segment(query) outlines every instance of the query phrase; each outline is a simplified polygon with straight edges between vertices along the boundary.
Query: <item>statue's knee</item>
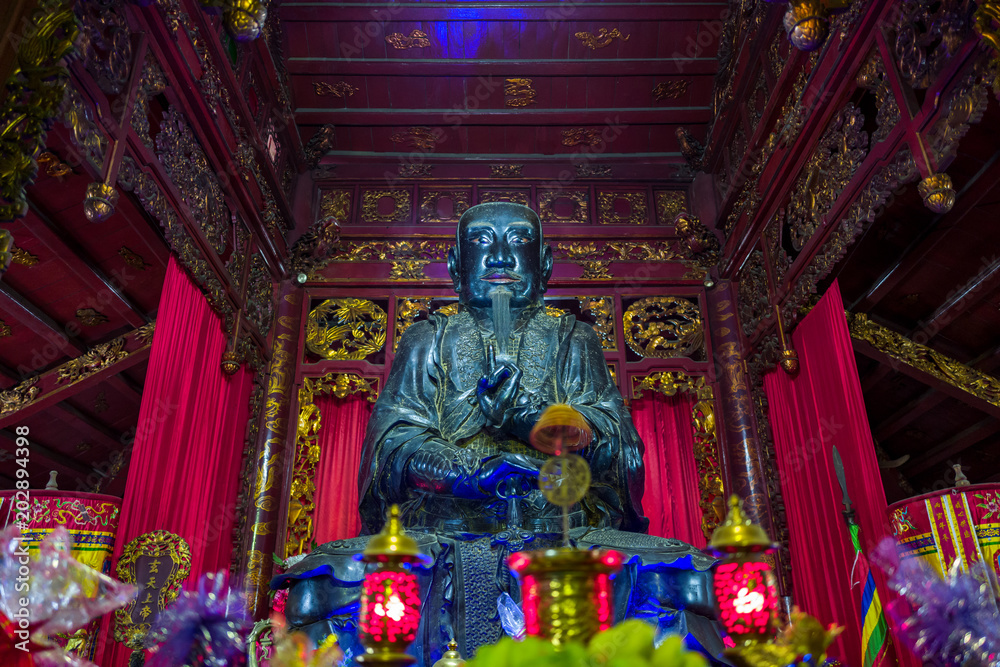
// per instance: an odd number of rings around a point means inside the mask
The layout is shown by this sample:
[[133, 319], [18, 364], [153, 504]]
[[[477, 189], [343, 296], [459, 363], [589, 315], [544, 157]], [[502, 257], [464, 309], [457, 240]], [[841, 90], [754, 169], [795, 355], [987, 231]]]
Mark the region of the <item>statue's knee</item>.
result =
[[285, 615], [290, 627], [301, 627], [323, 620], [342, 612], [349, 612], [353, 602], [358, 598], [359, 588], [336, 586], [330, 577], [320, 576], [295, 581], [290, 587], [285, 610]]

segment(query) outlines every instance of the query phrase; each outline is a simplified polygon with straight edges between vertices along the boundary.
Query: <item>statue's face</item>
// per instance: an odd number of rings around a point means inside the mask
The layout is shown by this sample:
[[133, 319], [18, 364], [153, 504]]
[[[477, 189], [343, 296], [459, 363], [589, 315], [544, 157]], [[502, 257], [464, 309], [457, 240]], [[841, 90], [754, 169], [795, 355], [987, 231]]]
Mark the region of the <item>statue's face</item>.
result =
[[457, 253], [454, 247], [449, 254], [448, 265], [460, 302], [479, 307], [491, 307], [491, 294], [504, 286], [512, 292], [511, 306], [519, 308], [538, 302], [545, 291], [552, 266], [551, 248], [543, 243], [540, 223], [535, 213], [525, 206], [503, 202], [496, 202], [471, 207], [460, 219], [457, 234]]

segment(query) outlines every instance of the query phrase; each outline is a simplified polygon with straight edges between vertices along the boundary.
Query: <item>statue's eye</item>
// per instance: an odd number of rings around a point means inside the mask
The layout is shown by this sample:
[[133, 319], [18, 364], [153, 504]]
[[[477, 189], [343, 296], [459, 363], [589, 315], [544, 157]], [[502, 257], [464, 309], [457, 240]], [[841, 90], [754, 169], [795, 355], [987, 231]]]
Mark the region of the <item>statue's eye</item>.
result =
[[514, 245], [520, 245], [528, 243], [530, 239], [525, 235], [517, 234], [510, 237], [510, 243]]

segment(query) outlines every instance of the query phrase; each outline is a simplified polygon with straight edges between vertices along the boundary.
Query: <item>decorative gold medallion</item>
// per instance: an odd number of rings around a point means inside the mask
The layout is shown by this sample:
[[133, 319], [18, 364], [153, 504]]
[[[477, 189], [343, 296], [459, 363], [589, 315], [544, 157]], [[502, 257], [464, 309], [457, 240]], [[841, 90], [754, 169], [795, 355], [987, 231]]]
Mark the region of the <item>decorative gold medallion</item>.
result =
[[325, 300], [308, 314], [306, 326], [306, 346], [312, 352], [329, 360], [361, 360], [383, 349], [386, 341], [387, 313], [370, 300], [351, 298]]
[[632, 350], [643, 357], [660, 358], [671, 358], [690, 355], [701, 349], [704, 337], [700, 310], [698, 304], [688, 299], [678, 297], [664, 296], [662, 297], [646, 297], [635, 302], [626, 310], [623, 319], [626, 342]]

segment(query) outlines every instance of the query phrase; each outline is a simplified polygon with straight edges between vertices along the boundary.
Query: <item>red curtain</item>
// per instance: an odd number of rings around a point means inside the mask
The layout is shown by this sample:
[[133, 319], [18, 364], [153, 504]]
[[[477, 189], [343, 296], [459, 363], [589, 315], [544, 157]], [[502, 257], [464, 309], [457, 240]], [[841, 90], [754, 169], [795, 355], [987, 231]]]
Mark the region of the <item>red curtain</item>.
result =
[[[163, 288], [128, 472], [115, 557], [116, 561], [128, 541], [152, 530], [167, 530], [186, 539], [191, 549], [191, 565], [188, 587], [204, 572], [228, 569], [232, 556], [232, 533], [234, 525], [243, 447], [248, 417], [252, 375], [243, 367], [234, 376], [225, 376], [219, 364], [227, 343], [219, 320], [199, 291], [171, 256]], [[129, 650], [116, 642], [100, 663], [108, 667], [127, 665]]]
[[[892, 535], [886, 518], [886, 502], [838, 284], [834, 282], [823, 298], [795, 330], [792, 340], [800, 359], [800, 370], [795, 379], [778, 369], [764, 376], [782, 492], [787, 515], [796, 604], [826, 624], [835, 622], [847, 628], [830, 651], [848, 665], [862, 665], [861, 644], [861, 586], [851, 580], [855, 556], [842, 511], [842, 493], [833, 468], [832, 447], [836, 446], [844, 463], [848, 491], [856, 509], [863, 549], [869, 555], [882, 538]], [[875, 573], [883, 606], [887, 601], [887, 590], [879, 572]]]
[[699, 504], [699, 479], [694, 453], [694, 436], [692, 420], [693, 396], [683, 393], [668, 397], [656, 392], [646, 392], [643, 397], [632, 401], [632, 418], [644, 444], [645, 486], [642, 509], [650, 520], [649, 533], [656, 536], [678, 538], [701, 549], [707, 544], [701, 528], [702, 513]]
[[314, 523], [314, 538], [318, 544], [335, 540], [357, 537], [361, 529], [358, 511], [358, 473], [360, 466], [363, 440], [373, 404], [364, 396], [349, 396], [342, 399], [331, 396], [317, 396], [315, 402], [321, 414], [321, 425], [318, 434], [318, 443], [321, 451], [315, 478], [316, 485]]

